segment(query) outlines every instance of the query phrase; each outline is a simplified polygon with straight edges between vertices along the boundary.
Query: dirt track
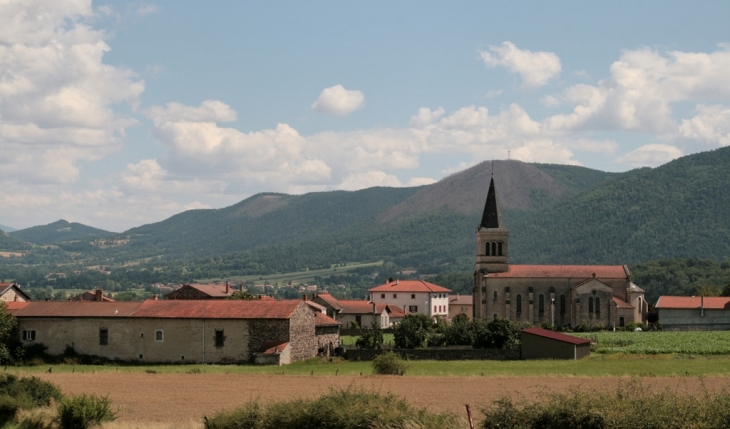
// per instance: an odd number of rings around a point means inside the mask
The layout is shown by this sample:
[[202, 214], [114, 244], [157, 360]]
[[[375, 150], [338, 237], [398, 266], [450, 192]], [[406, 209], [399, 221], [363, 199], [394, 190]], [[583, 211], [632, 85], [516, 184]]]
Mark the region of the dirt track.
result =
[[[188, 422], [222, 409], [231, 409], [252, 400], [269, 401], [280, 401], [318, 396], [332, 388], [362, 387], [368, 390], [392, 393], [406, 398], [414, 405], [436, 411], [450, 411], [461, 414], [467, 402], [477, 409], [504, 395], [534, 398], [547, 391], [564, 391], [571, 388], [615, 389], [620, 382], [627, 382], [629, 377], [604, 377], [598, 378], [576, 377], [447, 377], [317, 376], [196, 374], [136, 374], [122, 373], [74, 374], [62, 373], [58, 374], [43, 374], [42, 377], [59, 385], [64, 392], [69, 394], [86, 393], [107, 394], [120, 409], [118, 416], [121, 421]], [[644, 386], [660, 389], [669, 388], [691, 393], [703, 386], [714, 391], [730, 386], [730, 378], [719, 377], [702, 379], [694, 378], [651, 377], [641, 379]]]

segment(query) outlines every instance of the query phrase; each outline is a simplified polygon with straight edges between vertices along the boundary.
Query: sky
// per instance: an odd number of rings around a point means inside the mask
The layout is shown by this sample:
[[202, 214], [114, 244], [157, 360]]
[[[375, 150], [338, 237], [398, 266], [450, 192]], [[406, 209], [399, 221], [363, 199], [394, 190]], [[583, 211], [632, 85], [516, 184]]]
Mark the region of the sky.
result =
[[730, 2], [706, 1], [507, 2], [353, 1], [269, 1], [157, 2], [59, 0], [0, 0], [0, 224], [20, 229], [64, 219], [116, 232], [161, 220], [185, 210], [226, 207], [260, 192], [301, 193], [385, 186], [427, 185], [484, 160], [514, 159], [528, 162], [574, 164], [609, 172], [659, 166], [681, 156], [730, 145]]

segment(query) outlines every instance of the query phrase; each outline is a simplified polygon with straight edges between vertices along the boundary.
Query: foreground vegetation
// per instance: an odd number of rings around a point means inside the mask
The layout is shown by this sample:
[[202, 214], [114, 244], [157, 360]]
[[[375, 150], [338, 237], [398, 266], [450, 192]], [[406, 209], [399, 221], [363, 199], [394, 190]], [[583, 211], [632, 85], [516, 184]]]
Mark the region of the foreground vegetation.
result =
[[730, 354], [730, 331], [684, 331], [680, 332], [601, 332], [578, 334], [572, 334], [583, 338], [590, 339], [593, 343], [592, 348], [594, 352], [605, 354], [617, 353], [640, 354], [669, 354], [673, 353], [691, 355], [725, 355]]

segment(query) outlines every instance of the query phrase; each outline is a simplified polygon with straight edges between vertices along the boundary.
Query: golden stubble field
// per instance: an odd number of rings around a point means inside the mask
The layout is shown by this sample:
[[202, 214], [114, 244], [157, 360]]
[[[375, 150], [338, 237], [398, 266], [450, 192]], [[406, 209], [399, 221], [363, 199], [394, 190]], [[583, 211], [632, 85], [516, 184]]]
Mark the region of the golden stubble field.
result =
[[[37, 375], [42, 378], [55, 383], [67, 394], [90, 393], [109, 396], [118, 410], [118, 422], [143, 422], [188, 423], [192, 421], [201, 421], [203, 416], [209, 416], [222, 409], [233, 409], [255, 399], [263, 402], [292, 400], [298, 398], [312, 398], [328, 392], [330, 388], [341, 389], [354, 388], [393, 394], [404, 397], [414, 406], [427, 408], [433, 411], [449, 411], [464, 415], [464, 404], [470, 404], [473, 409], [478, 409], [505, 395], [515, 398], [538, 399], [546, 392], [579, 389], [615, 390], [621, 383], [629, 383], [631, 377], [571, 377], [559, 376], [529, 377], [435, 377], [270, 375], [208, 374], [60, 373]], [[698, 393], [705, 389], [716, 391], [730, 386], [730, 377], [643, 377], [640, 382], [645, 389], [670, 389], [689, 394]]]

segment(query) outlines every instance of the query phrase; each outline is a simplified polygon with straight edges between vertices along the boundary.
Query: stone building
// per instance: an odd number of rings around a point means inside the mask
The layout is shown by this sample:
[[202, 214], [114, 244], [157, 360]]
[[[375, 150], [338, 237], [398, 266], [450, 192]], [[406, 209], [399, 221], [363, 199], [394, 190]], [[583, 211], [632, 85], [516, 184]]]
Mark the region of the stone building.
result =
[[382, 328], [388, 328], [402, 320], [406, 313], [403, 308], [393, 304], [383, 303], [375, 303], [371, 301], [361, 300], [339, 300], [328, 293], [313, 294], [311, 301], [318, 304], [324, 308], [326, 315], [342, 323], [345, 329], [350, 328], [353, 321], [359, 328], [369, 328], [374, 320]]
[[268, 343], [287, 344], [288, 349], [283, 364], [316, 357], [320, 345], [315, 332], [315, 313], [302, 301], [180, 300], [148, 301], [141, 302], [89, 302], [85, 301], [31, 302], [13, 312], [18, 321], [21, 340], [26, 345], [41, 343], [48, 347], [48, 354], [62, 354], [68, 346], [78, 353], [126, 361], [219, 363], [253, 361], [253, 353]]
[[20, 288], [16, 283], [0, 283], [0, 301], [11, 302], [22, 302], [31, 301], [30, 297], [24, 292]]
[[236, 291], [227, 283], [223, 284], [183, 284], [183, 286], [167, 294], [165, 298], [168, 300], [193, 300], [216, 299], [227, 299]]
[[626, 265], [605, 266], [601, 265], [518, 265], [509, 263], [509, 232], [504, 223], [492, 176], [482, 217], [476, 232], [477, 251], [473, 293], [474, 317], [488, 320], [500, 318], [516, 321], [527, 321], [534, 324], [551, 323], [557, 326], [575, 326], [584, 322], [594, 325], [598, 324], [619, 326], [632, 322], [641, 322], [647, 319], [648, 305], [644, 299], [644, 291], [631, 282], [631, 275]]

